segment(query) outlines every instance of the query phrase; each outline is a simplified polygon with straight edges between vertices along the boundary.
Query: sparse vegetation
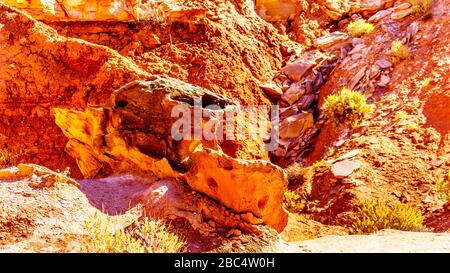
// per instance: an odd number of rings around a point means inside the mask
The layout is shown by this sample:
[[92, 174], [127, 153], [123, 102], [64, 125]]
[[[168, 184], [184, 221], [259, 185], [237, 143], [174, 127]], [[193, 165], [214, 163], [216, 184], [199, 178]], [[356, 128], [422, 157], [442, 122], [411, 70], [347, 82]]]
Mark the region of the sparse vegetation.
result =
[[287, 167], [286, 170], [288, 180], [289, 184], [293, 184], [299, 181], [304, 181], [305, 177], [307, 174], [307, 168], [304, 167], [300, 164], [296, 162]]
[[439, 198], [444, 201], [450, 201], [450, 170], [449, 170], [446, 176], [446, 177], [438, 179], [437, 183], [436, 184], [436, 190], [439, 195]]
[[427, 12], [430, 8], [432, 1], [433, 0], [408, 0], [408, 2], [412, 5], [413, 9], [413, 14], [423, 14]]
[[5, 148], [5, 149], [0, 150], [0, 168], [4, 168], [9, 167], [13, 165], [13, 160], [11, 155], [8, 149]]
[[411, 132], [415, 132], [419, 130], [419, 125], [416, 123], [412, 122], [410, 123], [405, 126], [405, 130]]
[[425, 78], [417, 84], [417, 87], [420, 88], [424, 88], [428, 87], [431, 82], [431, 78], [427, 77], [428, 78]]
[[326, 162], [323, 158], [322, 160], [315, 161], [312, 165], [312, 166], [314, 169], [318, 169], [322, 167], [326, 166], [327, 163]]
[[368, 201], [361, 206], [358, 211], [358, 217], [354, 222], [352, 227], [355, 233], [373, 233], [385, 229], [394, 229], [406, 231], [419, 231], [424, 229], [423, 224], [424, 218], [419, 210], [409, 205], [397, 202], [389, 204], [384, 201]]
[[401, 41], [396, 40], [392, 42], [390, 50], [386, 53], [389, 55], [393, 57], [395, 62], [396, 61], [397, 61], [405, 59], [409, 56], [409, 51], [408, 47], [404, 45]]
[[395, 113], [394, 120], [397, 121], [401, 121], [405, 120], [408, 115], [406, 111], [402, 110], [398, 111]]
[[299, 194], [297, 192], [289, 190], [285, 192], [284, 197], [284, 201], [283, 203], [285, 208], [289, 211], [295, 213], [301, 213], [306, 207], [306, 199], [304, 198]]
[[147, 217], [140, 221], [136, 221], [133, 225], [126, 229], [115, 229], [111, 217], [96, 213], [85, 222], [85, 227], [89, 235], [84, 240], [80, 251], [90, 253], [169, 253], [182, 252], [184, 248], [185, 244], [177, 234], [168, 231], [168, 227], [159, 220], [149, 220]]
[[347, 27], [347, 31], [349, 35], [355, 37], [359, 37], [365, 34], [367, 34], [371, 32], [375, 29], [375, 26], [372, 24], [363, 19], [359, 19], [357, 20], [352, 22], [351, 21]]
[[373, 113], [374, 106], [368, 104], [366, 99], [361, 93], [357, 91], [353, 91], [346, 88], [340, 90], [338, 94], [328, 96], [325, 101], [324, 108], [328, 116], [335, 121], [336, 124], [341, 123], [345, 123], [354, 126], [358, 125], [365, 117]]

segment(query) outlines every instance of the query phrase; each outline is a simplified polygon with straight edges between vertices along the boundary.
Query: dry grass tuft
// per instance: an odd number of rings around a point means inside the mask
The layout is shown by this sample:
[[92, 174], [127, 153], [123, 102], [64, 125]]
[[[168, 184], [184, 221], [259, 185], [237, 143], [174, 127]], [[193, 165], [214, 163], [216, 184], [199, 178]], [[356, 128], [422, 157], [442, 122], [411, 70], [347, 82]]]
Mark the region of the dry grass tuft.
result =
[[84, 240], [80, 251], [90, 253], [170, 253], [183, 252], [186, 243], [177, 235], [169, 231], [167, 226], [162, 222], [158, 220], [151, 220], [145, 217], [141, 221], [137, 221], [132, 225], [126, 229], [115, 229], [111, 217], [102, 215], [96, 213], [85, 222], [85, 228], [88, 232], [88, 236]]
[[385, 229], [394, 229], [406, 231], [420, 231], [424, 229], [423, 225], [424, 217], [419, 210], [409, 205], [398, 202], [388, 204], [383, 201], [368, 201], [361, 206], [358, 211], [358, 217], [354, 222], [352, 227], [355, 233], [373, 233]]
[[367, 34], [371, 32], [375, 29], [375, 26], [372, 24], [367, 22], [363, 19], [359, 19], [357, 20], [349, 23], [349, 24], [347, 28], [347, 31], [349, 35], [355, 37], [359, 37], [365, 34]]

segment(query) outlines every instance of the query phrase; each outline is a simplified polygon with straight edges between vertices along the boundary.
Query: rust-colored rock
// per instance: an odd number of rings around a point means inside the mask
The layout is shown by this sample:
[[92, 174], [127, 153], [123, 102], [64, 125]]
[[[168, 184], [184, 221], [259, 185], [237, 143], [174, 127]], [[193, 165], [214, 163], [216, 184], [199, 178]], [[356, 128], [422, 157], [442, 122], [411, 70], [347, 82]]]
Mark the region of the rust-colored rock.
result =
[[22, 1], [12, 0], [4, 0], [3, 2], [8, 5], [25, 10], [25, 11], [38, 20], [50, 20], [67, 21], [71, 20], [90, 21], [130, 21], [137, 20], [140, 14], [144, 15], [147, 11], [148, 1], [141, 1], [142, 4], [138, 7], [138, 0], [120, 0], [116, 1], [106, 0], [98, 0], [94, 1], [90, 0], [26, 0]]
[[[281, 207], [286, 181], [283, 171], [266, 161], [251, 161], [235, 159], [221, 152], [201, 151], [207, 148], [230, 152], [246, 149], [245, 142], [231, 142], [218, 139], [207, 140], [201, 139], [174, 139], [172, 132], [172, 125], [180, 119], [178, 115], [172, 116], [172, 110], [177, 106], [185, 106], [189, 116], [194, 115], [194, 99], [202, 97], [204, 105], [216, 104], [222, 107], [233, 106], [233, 101], [206, 90], [174, 79], [156, 77], [153, 81], [131, 83], [116, 91], [112, 96], [110, 102], [101, 107], [90, 107], [84, 112], [62, 109], [55, 109], [56, 122], [69, 139], [66, 149], [77, 161], [79, 167], [84, 176], [89, 177], [131, 172], [159, 178], [182, 178], [178, 171], [187, 172], [184, 177], [192, 188], [207, 195], [239, 213], [251, 212], [266, 224], [280, 230], [285, 226], [287, 218]], [[264, 151], [248, 149], [248, 153]], [[208, 187], [217, 187], [215, 192]], [[200, 113], [206, 110], [200, 108]]]
[[325, 55], [319, 51], [315, 50], [311, 50], [313, 51], [308, 51], [303, 53], [298, 59], [282, 68], [282, 72], [290, 79], [297, 82], [302, 80], [304, 76], [316, 66], [320, 61], [324, 60]]
[[[66, 148], [67, 152], [75, 158], [82, 173], [86, 177], [133, 171], [162, 178], [178, 176], [168, 163], [181, 164], [182, 160], [198, 145], [202, 144], [207, 147], [217, 147], [214, 141], [188, 140], [175, 141], [172, 137], [172, 125], [180, 118], [179, 114], [172, 116], [172, 111], [176, 106], [183, 105], [190, 110], [189, 115], [194, 112], [194, 99], [202, 98], [204, 105], [216, 104], [221, 106], [232, 105], [232, 101], [201, 88], [173, 79], [155, 77], [154, 81], [144, 82], [133, 82], [116, 91], [112, 96], [110, 102], [102, 107], [89, 107], [85, 112], [63, 109], [55, 109], [55, 122], [70, 140]], [[239, 150], [236, 146], [233, 150]]]
[[7, 147], [15, 162], [30, 162], [42, 164], [53, 169], [63, 169], [67, 166], [72, 167], [72, 174], [79, 175], [73, 160], [64, 153], [64, 147], [67, 141], [60, 129], [56, 126], [52, 112], [52, 107], [68, 108], [82, 110], [89, 104], [96, 104], [105, 102], [113, 90], [134, 79], [143, 79], [149, 76], [129, 60], [121, 56], [113, 50], [100, 46], [91, 44], [81, 40], [65, 38], [57, 34], [55, 30], [34, 20], [28, 16], [0, 3], [0, 143], [0, 147]]
[[282, 51], [284, 41], [275, 28], [257, 15], [252, 0], [225, 1], [195, 0], [193, 1], [163, 1], [161, 22], [150, 18], [125, 23], [116, 21], [101, 22], [93, 21], [84, 21], [64, 22], [52, 21], [48, 23], [63, 35], [82, 39], [97, 44], [104, 45], [118, 51], [122, 55], [132, 60], [142, 68], [151, 74], [165, 75], [206, 88], [216, 93], [238, 100], [244, 105], [269, 105], [269, 101], [262, 90], [257, 90], [260, 82], [271, 82], [282, 64]]

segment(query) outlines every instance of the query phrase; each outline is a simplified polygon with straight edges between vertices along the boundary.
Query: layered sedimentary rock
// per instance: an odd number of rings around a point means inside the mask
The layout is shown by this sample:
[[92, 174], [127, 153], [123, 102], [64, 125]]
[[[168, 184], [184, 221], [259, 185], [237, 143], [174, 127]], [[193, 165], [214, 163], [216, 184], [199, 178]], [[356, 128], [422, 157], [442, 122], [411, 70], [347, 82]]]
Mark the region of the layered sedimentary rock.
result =
[[83, 7], [82, 17], [68, 20], [53, 18], [45, 13], [36, 12], [32, 13], [25, 7], [21, 9], [55, 28], [64, 36], [79, 38], [97, 44], [104, 45], [116, 50], [122, 55], [132, 60], [143, 69], [152, 74], [163, 74], [204, 87], [214, 92], [238, 99], [244, 104], [267, 105], [269, 102], [262, 91], [256, 92], [260, 83], [271, 79], [281, 66], [283, 43], [275, 28], [256, 14], [253, 0], [224, 1], [220, 0], [170, 1], [136, 1], [132, 0], [98, 1], [78, 0], [77, 3], [98, 3], [97, 8], [90, 8], [95, 15], [114, 3], [128, 3], [132, 7], [131, 11], [140, 10], [139, 17], [131, 20], [125, 20], [119, 17], [110, 19], [100, 16], [91, 20]]
[[[250, 223], [265, 223], [279, 230], [283, 229], [287, 222], [286, 215], [281, 206], [284, 191], [287, 185], [285, 175], [281, 169], [264, 160], [249, 161], [236, 159], [224, 153], [223, 150], [231, 154], [242, 147], [239, 141], [222, 140], [219, 134], [214, 134], [213, 138], [205, 140], [205, 129], [212, 118], [204, 115], [211, 112], [222, 116], [228, 107], [236, 106], [233, 101], [204, 89], [170, 78], [155, 77], [152, 81], [131, 83], [113, 93], [110, 102], [100, 107], [89, 107], [84, 112], [64, 109], [55, 109], [56, 122], [69, 140], [66, 149], [76, 160], [84, 176], [89, 177], [131, 172], [159, 178], [177, 178], [185, 180], [192, 188], [207, 195], [239, 213], [252, 213], [247, 218]], [[173, 125], [180, 121], [181, 113], [185, 114], [189, 121], [183, 128], [187, 133], [181, 140], [174, 136]], [[195, 138], [196, 114], [197, 109], [202, 116], [200, 127], [203, 133], [199, 139]], [[210, 110], [203, 107], [214, 104], [224, 109]], [[201, 97], [203, 104], [195, 108], [195, 99]], [[177, 111], [173, 114], [174, 108], [182, 111]], [[216, 128], [210, 131], [217, 133]]]
[[35, 18], [41, 20], [90, 20], [94, 21], [109, 20], [118, 21], [116, 20], [127, 21], [134, 20], [137, 18], [139, 11], [137, 8], [137, 0], [120, 0], [116, 1], [104, 0], [98, 0], [94, 1], [90, 0], [26, 0], [22, 1], [12, 0], [3, 0], [4, 3], [24, 10]]
[[[162, 24], [151, 24], [152, 20], [132, 23], [88, 21], [85, 17], [69, 22], [65, 21], [60, 24], [68, 24], [66, 28], [58, 28], [60, 19], [38, 13], [31, 13], [36, 17], [57, 28], [59, 34], [79, 38], [120, 51], [121, 56], [114, 50], [59, 35], [54, 30], [14, 9], [2, 5], [0, 19], [0, 39], [5, 46], [1, 48], [0, 65], [0, 147], [8, 149], [14, 159], [13, 163], [30, 162], [41, 164], [56, 170], [71, 166], [73, 175], [80, 176], [74, 160], [63, 151], [67, 140], [54, 123], [52, 108], [56, 107], [82, 111], [87, 104], [103, 104], [108, 98], [112, 91], [131, 81], [148, 77], [147, 72], [153, 74], [165, 74], [207, 88], [217, 94], [221, 94], [239, 101], [243, 104], [258, 105], [268, 105], [269, 101], [258, 85], [262, 82], [272, 78], [277, 68], [281, 66], [281, 44], [274, 28], [256, 15], [249, 1], [241, 1], [228, 5], [220, 1], [193, 1], [177, 2], [173, 5], [164, 8], [164, 14], [170, 18]], [[260, 149], [259, 144], [247, 143], [244, 148], [225, 152], [246, 159], [268, 159], [267, 153]], [[14, 5], [28, 12], [25, 6]], [[20, 82], [12, 79], [25, 79]], [[237, 20], [228, 20], [229, 16]]]
[[0, 4], [0, 148], [9, 150], [15, 163], [24, 162], [30, 162], [42, 164], [55, 170], [70, 166], [74, 175], [80, 175], [73, 160], [64, 153], [64, 147], [67, 141], [55, 123], [52, 114], [52, 107], [58, 107], [82, 110], [89, 104], [97, 104], [105, 102], [113, 90], [135, 79], [144, 79], [149, 76], [132, 62], [106, 47], [95, 45], [76, 39], [68, 39], [57, 34], [55, 30], [16, 10]]

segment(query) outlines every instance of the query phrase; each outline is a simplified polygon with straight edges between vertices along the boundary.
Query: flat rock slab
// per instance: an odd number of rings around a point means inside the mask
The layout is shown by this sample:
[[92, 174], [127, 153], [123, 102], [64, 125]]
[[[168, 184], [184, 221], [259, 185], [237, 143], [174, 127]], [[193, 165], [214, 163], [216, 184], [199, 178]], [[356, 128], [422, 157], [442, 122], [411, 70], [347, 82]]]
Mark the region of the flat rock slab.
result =
[[345, 160], [334, 163], [331, 169], [334, 176], [338, 178], [343, 178], [348, 176], [361, 167], [362, 163], [358, 160]]

